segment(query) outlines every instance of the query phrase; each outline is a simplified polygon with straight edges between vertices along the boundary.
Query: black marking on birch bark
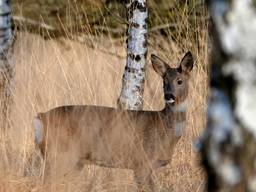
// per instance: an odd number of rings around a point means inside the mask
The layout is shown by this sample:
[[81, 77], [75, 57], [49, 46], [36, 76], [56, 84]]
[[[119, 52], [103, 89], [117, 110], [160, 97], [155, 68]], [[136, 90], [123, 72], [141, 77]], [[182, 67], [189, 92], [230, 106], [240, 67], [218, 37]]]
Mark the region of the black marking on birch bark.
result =
[[[130, 34], [129, 36], [127, 35], [128, 36], [126, 40], [127, 47], [128, 45], [128, 41], [131, 41], [132, 40], [132, 36]], [[127, 33], [128, 35], [128, 32]]]
[[140, 86], [136, 86], [136, 89], [139, 90], [140, 90]]
[[130, 73], [137, 73], [139, 70], [135, 68], [129, 67], [126, 66], [125, 69], [127, 71]]
[[135, 58], [135, 59], [138, 63], [141, 59], [141, 56], [140, 55], [136, 55]]
[[142, 26], [144, 27], [142, 28], [147, 29], [147, 25], [146, 24]]
[[129, 35], [128, 40], [131, 41], [132, 39], [132, 35]]
[[2, 16], [0, 13], [0, 19], [4, 19], [8, 21], [9, 23], [11, 20], [11, 14], [9, 13], [2, 13]]
[[146, 70], [146, 69], [142, 67], [140, 70], [143, 72], [147, 71]]
[[[146, 39], [143, 43], [143, 48], [146, 48], [147, 47], [147, 43]], [[146, 58], [147, 53], [146, 55], [144, 55]]]
[[0, 31], [6, 32], [5, 31], [9, 29], [10, 29], [11, 25], [11, 22], [10, 25], [7, 27], [0, 27]]
[[147, 57], [148, 49], [144, 54], [144, 58], [146, 59]]
[[[233, 76], [231, 74], [229, 75], [225, 75], [221, 70], [220, 71], [221, 67], [216, 65], [212, 65], [211, 70], [211, 75], [210, 84], [212, 88], [219, 88], [222, 90], [224, 90], [228, 97], [229, 97], [232, 109], [234, 109], [235, 104], [236, 106], [236, 101], [235, 96], [234, 94], [237, 87], [237, 83]], [[227, 83], [222, 83], [225, 82]]]
[[145, 41], [148, 37], [148, 34], [146, 33], [143, 34]]
[[135, 55], [131, 53], [129, 53], [128, 56], [129, 57], [133, 60], [135, 59]]
[[139, 28], [140, 26], [138, 23], [132, 22], [130, 27]]
[[9, 17], [11, 13], [9, 11], [5, 13], [1, 13], [3, 14], [0, 13], [0, 17]]

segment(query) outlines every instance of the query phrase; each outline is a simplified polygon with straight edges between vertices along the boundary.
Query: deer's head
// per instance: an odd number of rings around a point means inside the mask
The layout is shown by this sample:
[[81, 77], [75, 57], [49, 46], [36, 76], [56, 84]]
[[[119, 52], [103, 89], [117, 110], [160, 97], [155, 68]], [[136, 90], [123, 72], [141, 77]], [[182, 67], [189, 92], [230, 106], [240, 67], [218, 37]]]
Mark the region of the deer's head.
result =
[[189, 52], [187, 52], [181, 61], [179, 66], [176, 68], [172, 68], [164, 61], [155, 55], [151, 54], [151, 59], [154, 70], [163, 78], [164, 97], [167, 105], [177, 105], [183, 102], [187, 98], [188, 94], [189, 86], [189, 82], [190, 72], [192, 71], [194, 62], [192, 54]]

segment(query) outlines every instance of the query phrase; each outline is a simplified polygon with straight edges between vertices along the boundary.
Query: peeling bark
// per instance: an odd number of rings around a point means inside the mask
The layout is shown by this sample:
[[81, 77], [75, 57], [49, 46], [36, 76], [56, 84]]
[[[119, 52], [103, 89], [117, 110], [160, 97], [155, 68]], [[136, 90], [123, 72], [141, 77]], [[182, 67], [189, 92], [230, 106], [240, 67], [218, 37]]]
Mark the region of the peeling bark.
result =
[[144, 86], [145, 72], [147, 53], [147, 39], [148, 27], [147, 23], [148, 17], [148, 12], [146, 0], [127, 0], [126, 3], [128, 19], [129, 25], [127, 33], [128, 34], [127, 45], [127, 57], [125, 70], [123, 76], [122, 88], [120, 96], [118, 101], [118, 105], [124, 109], [141, 110], [143, 106], [143, 98]]
[[14, 64], [12, 54], [13, 56], [12, 49], [13, 39], [14, 39], [12, 30], [11, 25], [11, 12], [10, 1], [8, 0], [0, 0], [0, 111], [0, 122], [1, 128], [5, 128], [8, 127], [8, 116], [10, 108], [10, 106], [12, 102], [11, 90], [11, 86], [14, 75]]
[[213, 47], [211, 73], [211, 77], [210, 81], [211, 91], [208, 109], [207, 127], [202, 138], [202, 146], [201, 150], [203, 163], [208, 176], [207, 191], [256, 191], [256, 149], [255, 145], [256, 139], [256, 125], [255, 121], [256, 115], [256, 38], [256, 10], [251, 0], [209, 0], [208, 3], [213, 25], [211, 32], [213, 33]]

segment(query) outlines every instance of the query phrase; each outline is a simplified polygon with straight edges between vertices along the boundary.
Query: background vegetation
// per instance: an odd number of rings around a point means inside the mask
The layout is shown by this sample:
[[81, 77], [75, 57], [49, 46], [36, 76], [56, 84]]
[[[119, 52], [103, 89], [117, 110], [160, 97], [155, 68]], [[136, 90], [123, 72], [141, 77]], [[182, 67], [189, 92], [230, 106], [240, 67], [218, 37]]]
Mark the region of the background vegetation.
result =
[[[63, 36], [72, 33], [95, 34], [103, 32], [111, 32], [112, 35], [125, 35], [126, 31], [126, 12], [124, 4], [122, 0], [13, 0], [13, 10], [15, 17], [14, 21], [17, 26], [24, 28], [24, 23], [28, 30], [49, 37], [47, 33], [43, 33], [40, 30], [40, 25], [36, 28], [36, 23], [39, 24], [45, 24], [51, 28], [50, 33], [54, 35]], [[150, 14], [149, 25], [152, 31], [160, 30], [165, 35], [167, 35], [167, 30], [171, 30], [175, 35], [182, 24], [177, 18], [187, 15], [190, 26], [186, 27], [194, 27], [197, 23], [199, 17], [205, 14], [204, 4], [202, 0], [192, 0], [188, 1], [178, 0], [149, 0], [148, 5]], [[27, 21], [23, 22], [23, 17]]]
[[[14, 50], [16, 65], [16, 86], [12, 93], [14, 97], [14, 109], [10, 118], [13, 127], [6, 131], [0, 130], [0, 191], [121, 191], [130, 191], [135, 189], [132, 172], [128, 170], [111, 169], [94, 166], [85, 166], [82, 172], [71, 172], [61, 178], [57, 178], [49, 184], [44, 184], [41, 177], [44, 170], [44, 164], [34, 145], [33, 136], [32, 120], [37, 112], [46, 111], [56, 106], [72, 104], [90, 104], [110, 106], [115, 107], [120, 92], [122, 75], [126, 56], [126, 24], [125, 10], [121, 0], [12, 0], [13, 8], [16, 38]], [[201, 132], [205, 123], [205, 104], [207, 95], [208, 63], [208, 53], [207, 40], [208, 28], [207, 24], [208, 18], [206, 10], [201, 0], [182, 1], [178, 0], [148, 0], [150, 12], [149, 54], [154, 53], [165, 59], [172, 66], [176, 66], [179, 61], [187, 50], [191, 50], [196, 60], [196, 65], [193, 71], [189, 101], [188, 121], [187, 128], [175, 151], [172, 164], [159, 170], [154, 173], [158, 176], [160, 185], [170, 190], [179, 192], [184, 191], [203, 191], [204, 179], [202, 171], [198, 164], [197, 154], [191, 148], [192, 142]], [[160, 110], [163, 106], [163, 100], [161, 80], [153, 70], [149, 60], [146, 72], [146, 81], [144, 97], [145, 103], [144, 109], [153, 110]]]

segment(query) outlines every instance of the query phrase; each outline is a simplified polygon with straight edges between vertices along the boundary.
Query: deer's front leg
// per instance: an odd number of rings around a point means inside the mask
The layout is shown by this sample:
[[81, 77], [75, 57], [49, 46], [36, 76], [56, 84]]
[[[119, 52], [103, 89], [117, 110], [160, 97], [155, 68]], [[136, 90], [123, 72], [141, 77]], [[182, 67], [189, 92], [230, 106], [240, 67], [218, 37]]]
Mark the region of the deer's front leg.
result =
[[152, 169], [148, 168], [142, 168], [134, 170], [135, 181], [136, 181], [138, 189], [138, 192], [158, 192], [159, 190], [159, 188], [157, 184], [156, 180], [153, 175], [152, 173]]

